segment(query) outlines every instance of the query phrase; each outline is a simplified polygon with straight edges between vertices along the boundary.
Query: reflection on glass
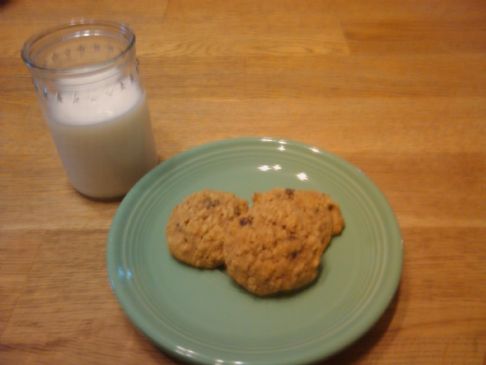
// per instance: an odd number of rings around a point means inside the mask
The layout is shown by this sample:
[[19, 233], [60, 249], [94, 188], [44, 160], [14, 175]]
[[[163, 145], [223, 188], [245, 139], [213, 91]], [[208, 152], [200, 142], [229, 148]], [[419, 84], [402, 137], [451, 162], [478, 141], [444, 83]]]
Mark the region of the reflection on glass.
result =
[[297, 178], [302, 181], [306, 181], [309, 180], [308, 176], [305, 172], [301, 172], [297, 174], [296, 173]]
[[278, 171], [282, 169], [281, 165], [277, 164], [272, 166], [273, 170]]
[[288, 144], [287, 143], [287, 141], [282, 139], [277, 141], [279, 142], [277, 143], [284, 145]]
[[268, 137], [264, 137], [260, 139], [262, 140], [260, 141], [265, 142], [273, 142], [273, 139]]
[[320, 150], [318, 148], [314, 147], [313, 147], [308, 148], [313, 152], [316, 153], [320, 153]]
[[284, 145], [280, 145], [277, 149], [280, 151], [285, 151], [286, 149]]

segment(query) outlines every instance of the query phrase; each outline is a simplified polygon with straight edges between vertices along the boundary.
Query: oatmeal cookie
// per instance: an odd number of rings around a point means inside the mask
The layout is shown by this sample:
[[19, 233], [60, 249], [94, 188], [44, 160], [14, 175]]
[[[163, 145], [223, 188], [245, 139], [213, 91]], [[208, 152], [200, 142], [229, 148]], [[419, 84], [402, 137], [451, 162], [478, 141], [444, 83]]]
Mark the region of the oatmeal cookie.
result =
[[339, 206], [326, 194], [317, 191], [276, 188], [266, 192], [253, 194], [253, 201], [255, 205], [265, 202], [279, 201], [286, 200], [294, 202], [297, 207], [307, 216], [308, 222], [311, 226], [316, 227], [323, 235], [323, 243], [326, 247], [332, 236], [340, 234], [344, 228], [344, 221]]
[[247, 202], [231, 193], [207, 190], [203, 190], [190, 195], [181, 203], [175, 207], [169, 219], [166, 229], [166, 235], [169, 249], [173, 256], [179, 260], [194, 267], [212, 269], [224, 264], [223, 247], [227, 226], [247, 211], [248, 207]]
[[240, 286], [257, 295], [262, 296], [291, 291], [306, 286], [315, 280], [318, 274], [321, 257], [325, 247], [323, 243], [323, 233], [316, 229], [312, 220], [290, 199], [262, 201], [257, 200], [251, 209], [236, 222], [230, 226], [228, 237], [224, 246], [224, 253], [227, 272]]

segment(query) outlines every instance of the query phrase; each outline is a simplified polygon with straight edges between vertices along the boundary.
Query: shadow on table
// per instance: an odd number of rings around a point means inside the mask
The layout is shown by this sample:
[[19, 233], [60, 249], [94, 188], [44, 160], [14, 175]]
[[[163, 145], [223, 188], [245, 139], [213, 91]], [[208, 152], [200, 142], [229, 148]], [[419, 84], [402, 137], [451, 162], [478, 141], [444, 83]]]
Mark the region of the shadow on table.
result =
[[0, 10], [3, 10], [3, 8], [11, 4], [11, 1], [9, 0], [0, 0]]

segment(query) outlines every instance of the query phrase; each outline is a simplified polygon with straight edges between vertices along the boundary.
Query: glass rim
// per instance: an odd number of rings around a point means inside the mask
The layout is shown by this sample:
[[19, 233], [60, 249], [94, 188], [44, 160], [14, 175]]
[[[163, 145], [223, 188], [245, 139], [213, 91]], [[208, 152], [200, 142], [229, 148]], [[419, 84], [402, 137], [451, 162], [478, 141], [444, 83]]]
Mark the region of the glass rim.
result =
[[[106, 20], [102, 20], [87, 18], [75, 18], [66, 23], [44, 29], [28, 38], [23, 45], [21, 52], [21, 57], [24, 62], [30, 69], [53, 74], [65, 74], [78, 75], [88, 73], [96, 72], [116, 63], [120, 59], [122, 58], [134, 47], [136, 38], [134, 33], [126, 23]], [[127, 43], [126, 47], [114, 56], [103, 61], [94, 63], [90, 67], [89, 72], [85, 66], [75, 66], [58, 69], [60, 68], [42, 66], [35, 62], [32, 56], [32, 49], [35, 44], [45, 38], [58, 32], [83, 25], [90, 26], [94, 26], [98, 25], [110, 28], [115, 32], [121, 34], [127, 39]]]

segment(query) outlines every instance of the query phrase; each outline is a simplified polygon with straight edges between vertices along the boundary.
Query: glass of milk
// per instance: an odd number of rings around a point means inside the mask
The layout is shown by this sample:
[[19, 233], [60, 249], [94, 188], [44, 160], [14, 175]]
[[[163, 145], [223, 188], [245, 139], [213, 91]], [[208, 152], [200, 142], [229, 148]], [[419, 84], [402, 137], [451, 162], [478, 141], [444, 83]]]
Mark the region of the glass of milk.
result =
[[45, 118], [70, 181], [76, 190], [89, 197], [102, 199], [123, 196], [139, 178], [158, 163], [145, 94], [139, 78], [135, 47], [135, 35], [126, 25], [112, 22], [102, 22], [83, 19], [35, 35], [24, 44], [21, 54], [24, 61], [31, 71], [35, 89], [42, 106]]

